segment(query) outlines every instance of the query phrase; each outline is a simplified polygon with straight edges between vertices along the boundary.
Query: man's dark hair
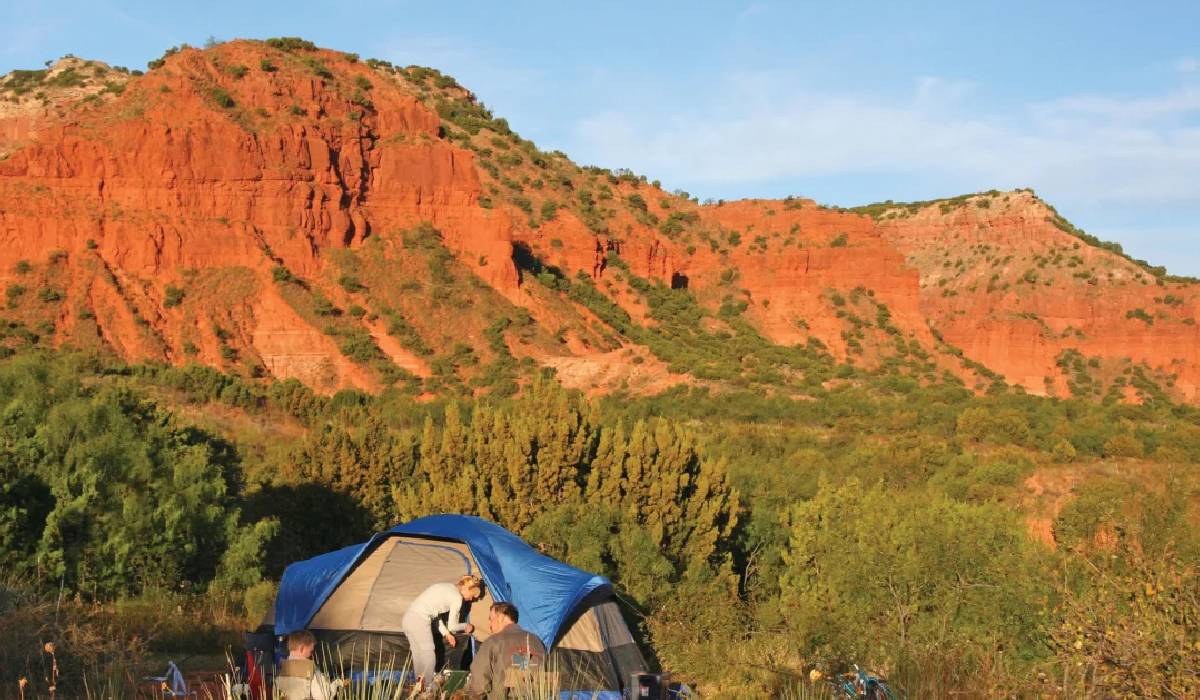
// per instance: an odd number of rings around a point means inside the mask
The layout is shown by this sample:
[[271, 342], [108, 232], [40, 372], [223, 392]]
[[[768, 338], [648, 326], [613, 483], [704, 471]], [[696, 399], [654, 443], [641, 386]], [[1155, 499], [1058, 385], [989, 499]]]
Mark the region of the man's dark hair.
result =
[[514, 623], [519, 622], [519, 614], [517, 609], [513, 604], [506, 602], [496, 602], [491, 607], [492, 610], [507, 617]]

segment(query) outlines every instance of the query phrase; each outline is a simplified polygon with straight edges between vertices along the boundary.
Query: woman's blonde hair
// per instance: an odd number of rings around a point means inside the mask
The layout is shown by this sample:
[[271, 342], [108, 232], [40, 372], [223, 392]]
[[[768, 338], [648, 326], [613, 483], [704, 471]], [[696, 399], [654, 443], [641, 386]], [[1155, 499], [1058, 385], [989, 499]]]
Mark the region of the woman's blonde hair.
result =
[[477, 590], [482, 594], [484, 585], [482, 579], [478, 576], [468, 574], [463, 576], [458, 580], [457, 585], [458, 589]]

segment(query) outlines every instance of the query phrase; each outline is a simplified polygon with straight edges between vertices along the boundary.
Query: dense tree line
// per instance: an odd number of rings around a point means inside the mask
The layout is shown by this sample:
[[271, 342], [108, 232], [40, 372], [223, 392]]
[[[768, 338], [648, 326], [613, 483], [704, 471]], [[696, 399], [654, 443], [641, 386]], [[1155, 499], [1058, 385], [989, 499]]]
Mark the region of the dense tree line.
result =
[[[289, 562], [366, 538], [372, 531], [431, 512], [477, 513], [514, 530], [545, 552], [612, 578], [659, 662], [722, 694], [763, 692], [815, 666], [829, 671], [852, 661], [886, 671], [919, 696], [959, 689], [1026, 693], [1038, 684], [1105, 693], [1186, 694], [1197, 691], [1194, 671], [1200, 658], [1196, 577], [1200, 540], [1193, 532], [1200, 456], [1200, 419], [1194, 409], [1162, 403], [1132, 406], [1046, 400], [1017, 395], [978, 397], [956, 386], [880, 380], [827, 392], [817, 401], [752, 391], [721, 393], [686, 388], [651, 397], [585, 398], [544, 377], [511, 398], [418, 402], [398, 391], [318, 396], [295, 382], [252, 383], [200, 367], [113, 366], [73, 355], [25, 354], [0, 362], [0, 546], [13, 569], [43, 583], [102, 598], [165, 587], [261, 594]], [[1054, 544], [1030, 536], [1027, 478], [1068, 479], [1072, 498], [1050, 516]], [[222, 415], [209, 404], [231, 406], [258, 428], [180, 418]]]

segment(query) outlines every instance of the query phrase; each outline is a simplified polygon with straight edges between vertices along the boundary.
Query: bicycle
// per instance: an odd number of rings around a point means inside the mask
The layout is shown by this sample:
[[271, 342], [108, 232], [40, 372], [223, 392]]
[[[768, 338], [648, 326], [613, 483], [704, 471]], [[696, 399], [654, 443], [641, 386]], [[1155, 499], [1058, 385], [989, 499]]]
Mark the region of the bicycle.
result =
[[832, 687], [835, 698], [841, 699], [864, 700], [899, 700], [897, 694], [891, 689], [883, 678], [862, 669], [858, 665], [854, 665], [854, 670], [838, 675], [827, 678], [826, 682]]

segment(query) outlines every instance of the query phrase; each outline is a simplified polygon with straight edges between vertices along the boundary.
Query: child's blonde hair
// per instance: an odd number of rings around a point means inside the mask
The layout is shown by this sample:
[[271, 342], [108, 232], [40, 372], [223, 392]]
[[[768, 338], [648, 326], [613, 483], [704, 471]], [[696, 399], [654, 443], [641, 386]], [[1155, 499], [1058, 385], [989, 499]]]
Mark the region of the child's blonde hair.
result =
[[460, 589], [475, 590], [482, 594], [484, 586], [482, 578], [478, 576], [468, 574], [463, 576], [458, 581], [456, 586]]
[[315, 637], [309, 630], [301, 630], [296, 632], [290, 633], [287, 637], [287, 644], [289, 652], [296, 652], [305, 647], [315, 647]]

